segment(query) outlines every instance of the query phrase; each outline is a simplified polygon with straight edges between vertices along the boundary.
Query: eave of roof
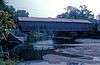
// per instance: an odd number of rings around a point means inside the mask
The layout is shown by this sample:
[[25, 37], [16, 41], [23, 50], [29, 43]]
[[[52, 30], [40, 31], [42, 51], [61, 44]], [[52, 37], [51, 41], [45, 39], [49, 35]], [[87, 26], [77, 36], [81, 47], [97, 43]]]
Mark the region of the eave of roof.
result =
[[91, 22], [87, 20], [77, 19], [71, 19], [59, 18], [44, 18], [32, 17], [18, 17], [18, 21], [25, 21], [23, 22], [27, 21], [25, 22], [30, 21], [35, 22], [33, 21], [37, 22], [41, 21], [42, 22], [67, 22], [80, 23], [91, 23]]

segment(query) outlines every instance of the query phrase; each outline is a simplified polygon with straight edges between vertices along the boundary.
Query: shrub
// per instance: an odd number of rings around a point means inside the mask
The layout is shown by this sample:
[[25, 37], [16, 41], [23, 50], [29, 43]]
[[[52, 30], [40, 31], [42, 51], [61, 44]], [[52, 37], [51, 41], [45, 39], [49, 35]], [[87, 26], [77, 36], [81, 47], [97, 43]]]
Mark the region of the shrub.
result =
[[1, 57], [0, 61], [0, 65], [16, 65], [18, 63], [14, 60], [9, 59], [4, 61]]

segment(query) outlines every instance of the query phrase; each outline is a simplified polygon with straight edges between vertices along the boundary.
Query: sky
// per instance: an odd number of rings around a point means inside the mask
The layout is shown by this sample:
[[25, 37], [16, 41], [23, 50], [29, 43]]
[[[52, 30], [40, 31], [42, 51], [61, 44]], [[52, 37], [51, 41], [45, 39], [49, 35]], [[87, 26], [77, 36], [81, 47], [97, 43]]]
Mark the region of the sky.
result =
[[25, 10], [28, 12], [29, 12], [30, 16], [33, 17], [56, 17], [57, 15], [62, 13], [65, 12], [64, 8], [68, 6], [74, 6], [78, 8], [80, 5], [87, 5], [88, 6], [88, 10], [89, 9], [96, 15], [100, 13], [100, 2], [99, 4], [100, 1], [98, 0], [8, 0], [8, 4], [11, 5], [13, 5], [15, 9], [16, 7], [17, 11], [18, 9]]

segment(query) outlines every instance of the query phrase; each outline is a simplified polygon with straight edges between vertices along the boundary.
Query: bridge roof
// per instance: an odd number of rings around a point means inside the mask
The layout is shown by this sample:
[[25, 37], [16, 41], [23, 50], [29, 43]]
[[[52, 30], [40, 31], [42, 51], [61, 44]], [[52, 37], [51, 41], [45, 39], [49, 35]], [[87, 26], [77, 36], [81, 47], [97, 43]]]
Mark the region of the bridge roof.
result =
[[77, 19], [70, 19], [58, 18], [44, 18], [32, 17], [18, 17], [19, 22], [20, 21], [24, 21], [24, 22], [26, 21], [30, 21], [35, 22], [33, 21], [37, 22], [41, 21], [42, 22], [67, 22], [80, 23], [91, 23], [91, 22], [87, 20]]

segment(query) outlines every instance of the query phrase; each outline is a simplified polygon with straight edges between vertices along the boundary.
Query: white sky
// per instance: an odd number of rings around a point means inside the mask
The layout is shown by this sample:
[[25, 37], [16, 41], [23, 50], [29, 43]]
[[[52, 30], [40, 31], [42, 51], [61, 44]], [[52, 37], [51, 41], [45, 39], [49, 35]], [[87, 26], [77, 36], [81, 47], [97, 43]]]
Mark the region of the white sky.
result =
[[96, 15], [100, 13], [100, 0], [9, 0], [9, 4], [12, 5], [17, 9], [23, 9], [27, 10], [30, 14], [30, 16], [35, 17], [57, 17], [55, 16], [64, 12], [64, 8], [68, 6], [72, 6], [79, 7], [81, 5], [87, 5], [88, 7], [89, 10], [90, 8], [91, 12], [92, 10], [95, 15]]

